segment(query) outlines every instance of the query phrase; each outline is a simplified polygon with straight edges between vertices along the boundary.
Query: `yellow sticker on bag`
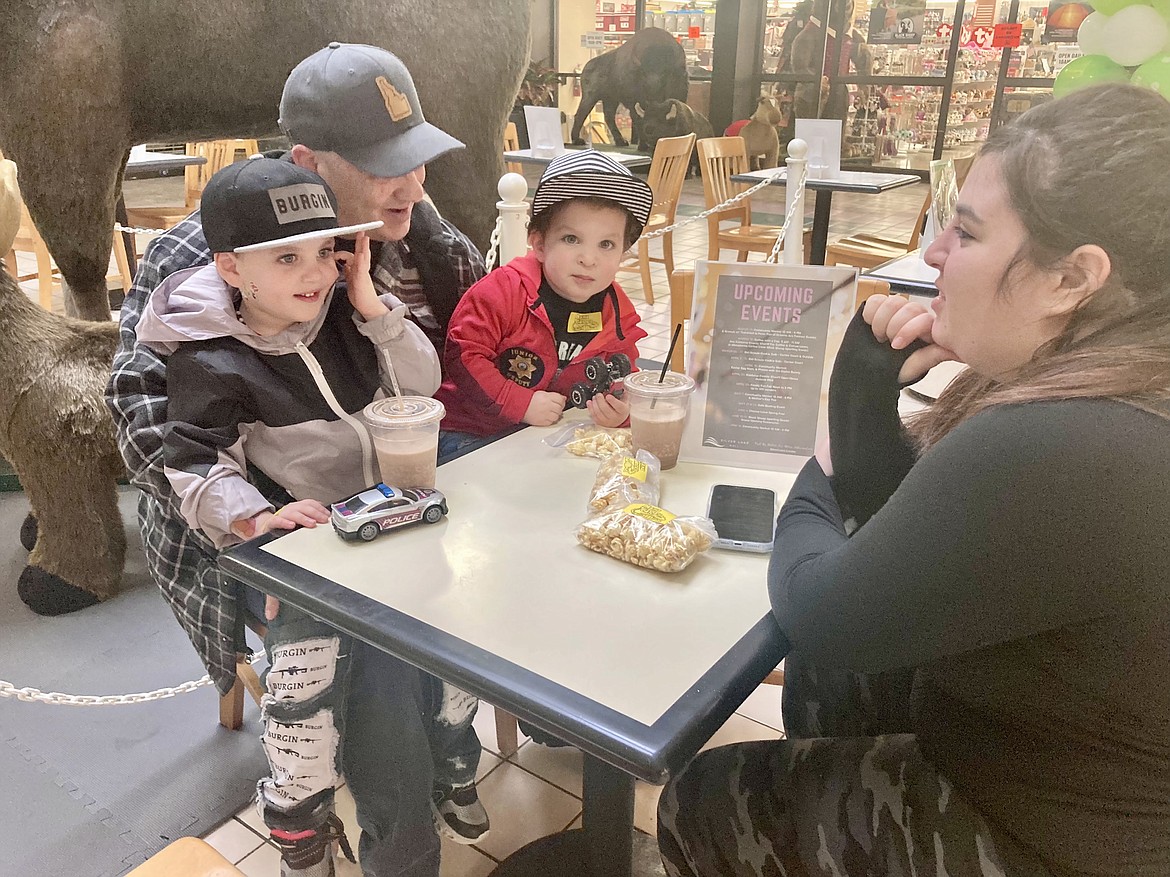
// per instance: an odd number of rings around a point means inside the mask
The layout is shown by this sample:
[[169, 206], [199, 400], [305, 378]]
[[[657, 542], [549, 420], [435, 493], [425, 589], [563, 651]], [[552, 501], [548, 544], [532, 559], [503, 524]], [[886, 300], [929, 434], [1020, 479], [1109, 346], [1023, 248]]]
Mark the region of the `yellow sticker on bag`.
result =
[[648, 504], [632, 504], [625, 507], [625, 512], [651, 521], [655, 523], [664, 524], [668, 523], [673, 520], [676, 516], [669, 512], [661, 508]]
[[630, 477], [642, 482], [647, 480], [649, 468], [647, 463], [628, 457], [623, 459], [621, 473], [622, 477]]
[[567, 324], [567, 331], [570, 333], [599, 333], [602, 329], [602, 316], [601, 312], [585, 313], [572, 312], [569, 316]]

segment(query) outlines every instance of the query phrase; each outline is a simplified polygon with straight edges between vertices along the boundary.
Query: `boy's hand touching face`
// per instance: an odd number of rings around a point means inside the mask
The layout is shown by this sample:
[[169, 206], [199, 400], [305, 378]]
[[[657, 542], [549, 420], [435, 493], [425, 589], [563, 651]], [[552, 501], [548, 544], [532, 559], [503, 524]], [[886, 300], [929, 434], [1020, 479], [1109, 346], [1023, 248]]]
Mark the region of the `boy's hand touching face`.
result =
[[335, 258], [342, 263], [348, 296], [352, 305], [367, 322], [388, 313], [388, 308], [379, 299], [375, 290], [370, 273], [371, 264], [370, 241], [365, 232], [359, 232], [355, 238], [355, 252], [351, 254], [343, 251], [335, 252]]
[[594, 423], [601, 427], [613, 428], [620, 427], [628, 420], [630, 408], [629, 404], [623, 399], [607, 393], [596, 395], [587, 401], [587, 408]]
[[537, 426], [549, 426], [555, 424], [560, 418], [565, 406], [566, 397], [560, 394], [546, 391], [537, 391], [533, 394], [522, 421], [527, 424]]

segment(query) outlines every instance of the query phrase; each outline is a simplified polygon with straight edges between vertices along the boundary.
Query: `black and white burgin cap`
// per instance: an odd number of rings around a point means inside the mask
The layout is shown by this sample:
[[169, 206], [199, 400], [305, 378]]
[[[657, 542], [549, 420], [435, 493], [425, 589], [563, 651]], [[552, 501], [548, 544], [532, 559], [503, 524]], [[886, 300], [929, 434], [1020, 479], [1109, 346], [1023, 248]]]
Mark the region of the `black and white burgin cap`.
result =
[[201, 196], [200, 212], [205, 238], [212, 253], [231, 252], [239, 253], [272, 248], [303, 241], [352, 234], [381, 227], [383, 221], [372, 221], [343, 227], [338, 225], [336, 197], [324, 180], [314, 172], [288, 161], [257, 156], [231, 165], [217, 172], [208, 182]]

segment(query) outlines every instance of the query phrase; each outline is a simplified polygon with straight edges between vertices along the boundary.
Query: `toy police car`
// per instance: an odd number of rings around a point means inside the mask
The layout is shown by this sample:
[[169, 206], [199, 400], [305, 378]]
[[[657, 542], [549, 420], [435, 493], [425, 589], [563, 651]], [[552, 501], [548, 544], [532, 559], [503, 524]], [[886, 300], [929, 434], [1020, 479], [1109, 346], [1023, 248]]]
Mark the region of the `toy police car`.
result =
[[434, 488], [398, 489], [381, 483], [340, 503], [331, 504], [331, 521], [335, 531], [342, 539], [371, 541], [383, 532], [405, 525], [421, 521], [431, 524], [436, 523], [448, 512], [445, 496]]

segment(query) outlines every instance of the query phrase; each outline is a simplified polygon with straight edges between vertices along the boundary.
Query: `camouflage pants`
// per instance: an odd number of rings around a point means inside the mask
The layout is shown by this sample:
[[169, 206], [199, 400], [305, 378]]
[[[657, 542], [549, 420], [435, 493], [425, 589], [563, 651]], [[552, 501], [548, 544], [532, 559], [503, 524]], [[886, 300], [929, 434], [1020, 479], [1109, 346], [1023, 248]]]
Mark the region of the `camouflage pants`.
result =
[[847, 674], [820, 674], [787, 661], [784, 712], [788, 733], [851, 731], [856, 735], [736, 744], [701, 753], [664, 791], [659, 803], [658, 838], [667, 874], [712, 877], [801, 877], [808, 875], [843, 877], [910, 877], [917, 875], [960, 877], [1006, 877], [1010, 872], [1004, 867], [987, 823], [923, 757], [913, 735], [901, 733], [874, 734], [903, 723], [910, 682], [908, 673], [866, 678]]

